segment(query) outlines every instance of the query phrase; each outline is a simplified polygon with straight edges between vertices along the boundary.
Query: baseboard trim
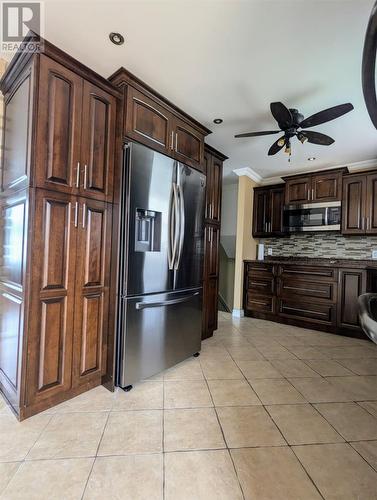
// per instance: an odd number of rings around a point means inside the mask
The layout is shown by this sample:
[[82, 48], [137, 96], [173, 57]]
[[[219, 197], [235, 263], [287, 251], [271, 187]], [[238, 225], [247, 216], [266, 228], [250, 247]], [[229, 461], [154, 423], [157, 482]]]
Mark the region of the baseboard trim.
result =
[[232, 314], [233, 317], [240, 318], [244, 317], [244, 310], [242, 309], [233, 309]]

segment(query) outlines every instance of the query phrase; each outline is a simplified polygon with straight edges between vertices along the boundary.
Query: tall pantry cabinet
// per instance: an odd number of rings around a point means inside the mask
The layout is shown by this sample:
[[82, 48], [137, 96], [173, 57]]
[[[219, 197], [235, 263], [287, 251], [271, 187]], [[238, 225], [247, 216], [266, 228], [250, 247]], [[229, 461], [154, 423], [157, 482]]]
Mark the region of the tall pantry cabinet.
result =
[[4, 111], [3, 152], [1, 169], [0, 220], [0, 386], [20, 420], [99, 384], [106, 371], [106, 344], [108, 335], [113, 196], [117, 106], [120, 94], [109, 82], [45, 41], [43, 53], [19, 52], [12, 61], [1, 81], [1, 90], [4, 95]]

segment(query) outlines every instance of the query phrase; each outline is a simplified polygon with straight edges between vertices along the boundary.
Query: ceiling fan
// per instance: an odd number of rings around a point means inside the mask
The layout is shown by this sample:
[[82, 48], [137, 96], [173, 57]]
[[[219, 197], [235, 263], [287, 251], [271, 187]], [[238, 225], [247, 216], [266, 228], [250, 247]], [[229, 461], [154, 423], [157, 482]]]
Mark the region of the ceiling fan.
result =
[[270, 148], [268, 154], [269, 156], [277, 154], [285, 146], [285, 152], [291, 155], [291, 139], [296, 136], [304, 144], [306, 141], [310, 143], [326, 146], [330, 145], [335, 142], [333, 138], [318, 132], [306, 130], [302, 130], [322, 124], [335, 119], [355, 109], [351, 103], [342, 104], [319, 112], [305, 119], [303, 115], [296, 109], [288, 109], [282, 102], [275, 102], [270, 104], [271, 113], [278, 123], [280, 130], [255, 132], [246, 133], [235, 135], [235, 138], [253, 137], [274, 134], [281, 132], [285, 133]]

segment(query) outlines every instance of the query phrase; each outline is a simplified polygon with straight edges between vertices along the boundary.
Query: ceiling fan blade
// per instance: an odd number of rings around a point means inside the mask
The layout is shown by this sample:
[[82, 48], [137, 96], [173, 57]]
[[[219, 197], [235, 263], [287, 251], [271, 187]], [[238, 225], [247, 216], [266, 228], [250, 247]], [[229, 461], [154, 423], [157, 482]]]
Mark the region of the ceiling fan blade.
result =
[[335, 141], [334, 139], [324, 134], [318, 132], [312, 131], [305, 131], [300, 133], [307, 138], [309, 143], [321, 145], [326, 146], [328, 146], [334, 143]]
[[278, 130], [276, 131], [268, 131], [254, 132], [239, 134], [234, 136], [235, 138], [250, 137], [263, 136], [265, 135], [276, 134], [282, 131]]
[[[268, 152], [268, 155], [271, 156], [276, 154], [284, 147], [286, 143], [285, 136], [282, 136], [271, 146]], [[283, 138], [284, 140], [284, 144], [280, 145], [278, 144]]]
[[283, 130], [288, 128], [292, 126], [293, 122], [293, 118], [291, 113], [287, 107], [283, 103], [279, 102], [274, 102], [270, 104], [271, 112], [273, 116]]
[[307, 128], [319, 125], [335, 119], [355, 109], [351, 103], [347, 103], [345, 104], [339, 105], [322, 111], [315, 114], [303, 120], [300, 124], [300, 128]]

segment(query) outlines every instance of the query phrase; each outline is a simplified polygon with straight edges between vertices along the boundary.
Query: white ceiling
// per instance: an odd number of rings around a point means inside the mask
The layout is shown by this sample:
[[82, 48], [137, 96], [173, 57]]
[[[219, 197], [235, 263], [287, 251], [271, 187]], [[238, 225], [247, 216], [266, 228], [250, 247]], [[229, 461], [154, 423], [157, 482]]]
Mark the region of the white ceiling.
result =
[[[207, 142], [229, 155], [225, 171], [229, 177], [233, 169], [249, 167], [264, 178], [298, 171], [352, 163], [377, 158], [377, 131], [373, 128], [366, 111], [361, 90], [361, 61], [365, 29], [374, 0], [257, 0], [143, 1], [63, 1], [46, 0], [45, 37], [106, 77], [120, 66], [124, 66], [212, 130]], [[352, 102], [356, 110], [333, 122], [314, 128], [333, 137], [337, 141], [331, 147], [324, 147], [294, 142], [292, 160], [290, 165], [284, 152], [272, 157], [267, 156], [268, 149], [278, 136], [234, 140], [233, 134], [257, 130], [275, 129], [276, 125], [269, 111], [269, 102], [280, 100], [290, 107], [295, 107], [308, 116], [325, 108], [345, 102]], [[120, 31], [127, 41], [122, 47], [113, 46], [108, 39], [109, 31]], [[215, 117], [223, 118], [223, 125], [212, 124]], [[318, 158], [314, 163], [306, 160], [311, 156]]]

